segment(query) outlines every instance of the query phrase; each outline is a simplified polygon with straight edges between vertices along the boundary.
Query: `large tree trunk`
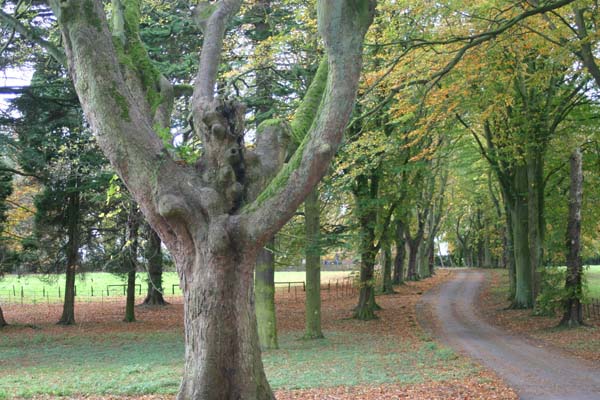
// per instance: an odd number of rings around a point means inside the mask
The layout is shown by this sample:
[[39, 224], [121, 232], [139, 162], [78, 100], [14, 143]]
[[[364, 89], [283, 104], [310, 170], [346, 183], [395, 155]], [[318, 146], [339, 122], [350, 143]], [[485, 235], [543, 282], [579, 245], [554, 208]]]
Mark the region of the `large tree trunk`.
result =
[[0, 328], [1, 328], [8, 325], [8, 324], [5, 319], [3, 313], [1, 306], [0, 307]]
[[408, 240], [408, 250], [409, 255], [408, 259], [407, 280], [410, 281], [416, 281], [419, 279], [417, 269], [417, 261], [419, 244], [412, 240]]
[[514, 301], [512, 306], [515, 308], [529, 308], [533, 307], [533, 290], [531, 261], [529, 241], [529, 233], [528, 226], [529, 216], [527, 200], [528, 184], [526, 168], [522, 166], [517, 166], [515, 173], [515, 193], [513, 206], [511, 208], [511, 213], [513, 233], [513, 241], [515, 265], [515, 272], [516, 288]]
[[187, 266], [194, 273], [186, 275], [182, 283], [184, 294], [184, 321], [186, 345], [184, 374], [178, 396], [178, 400], [199, 399], [244, 399], [261, 400], [274, 398], [264, 373], [257, 330], [254, 306], [253, 270], [256, 257], [242, 256], [233, 247], [220, 249], [217, 253], [203, 255], [206, 250], [185, 249], [188, 259], [196, 261]]
[[67, 255], [66, 275], [65, 284], [65, 293], [62, 316], [57, 323], [63, 325], [70, 325], [75, 324], [75, 280], [79, 262], [80, 232], [79, 221], [80, 223], [80, 197], [78, 192], [74, 192], [69, 195], [67, 209], [67, 222], [68, 240], [66, 249]]
[[257, 321], [259, 340], [262, 349], [278, 349], [278, 343], [275, 298], [275, 286], [274, 282], [275, 270], [274, 266], [275, 258], [272, 250], [274, 246], [274, 240], [271, 240], [269, 246], [272, 249], [261, 249], [258, 254], [256, 263], [255, 278], [255, 289], [256, 302], [255, 306]]
[[375, 311], [380, 307], [376, 304], [375, 297], [374, 274], [375, 257], [372, 251], [361, 254], [360, 285], [359, 300], [354, 312], [354, 318], [363, 321], [375, 319], [377, 318]]
[[160, 306], [168, 304], [164, 299], [163, 295], [164, 291], [162, 283], [163, 263], [163, 257], [160, 238], [156, 232], [148, 225], [147, 230], [148, 240], [145, 252], [147, 263], [148, 284], [146, 297], [143, 302], [144, 305], [158, 305]]
[[377, 221], [377, 216], [378, 207], [376, 203], [379, 193], [379, 171], [374, 170], [370, 176], [360, 175], [355, 178], [355, 183], [354, 194], [360, 228], [360, 240], [359, 238], [361, 260], [359, 301], [355, 309], [354, 318], [361, 320], [370, 320], [376, 318], [375, 311], [379, 308], [375, 301], [375, 288], [374, 269], [376, 256], [378, 251], [375, 245], [375, 225]]
[[323, 338], [321, 326], [321, 282], [320, 275], [321, 271], [320, 246], [320, 203], [318, 187], [315, 187], [305, 200], [305, 223], [306, 245], [305, 252], [306, 266], [306, 287], [305, 314], [305, 328], [304, 339], [316, 339]]
[[392, 256], [391, 243], [387, 239], [381, 246], [382, 255], [383, 271], [382, 294], [391, 294], [395, 293], [393, 288], [392, 271]]
[[532, 294], [532, 305], [535, 305], [535, 300], [539, 291], [539, 278], [537, 273], [543, 260], [544, 222], [543, 164], [543, 152], [539, 151], [529, 156], [527, 162], [528, 194], [528, 236], [530, 246]]
[[398, 221], [396, 225], [395, 241], [396, 247], [396, 253], [394, 261], [394, 265], [393, 284], [398, 285], [404, 283], [404, 263], [406, 251], [406, 242], [405, 242], [403, 225], [401, 221]]
[[135, 299], [136, 279], [138, 244], [138, 234], [141, 215], [140, 215], [136, 204], [132, 202], [128, 216], [127, 227], [127, 244], [125, 251], [123, 262], [124, 271], [127, 271], [127, 279], [126, 302], [124, 322], [135, 322]]
[[581, 212], [583, 189], [582, 157], [580, 149], [578, 147], [573, 153], [571, 157], [571, 182], [569, 204], [569, 215], [567, 233], [567, 268], [566, 281], [565, 285], [567, 296], [564, 302], [564, 313], [560, 325], [571, 327], [583, 324], [583, 310], [581, 302], [582, 294], [582, 262], [580, 254], [581, 244], [580, 238], [581, 228]]
[[[191, 123], [193, 131], [202, 144], [202, 155], [196, 165], [181, 165], [171, 155], [158, 134], [155, 122], [157, 114], [170, 110], [167, 103], [169, 84], [152, 66], [139, 37], [140, 2], [114, 0], [112, 9], [116, 28], [109, 32], [103, 0], [86, 0], [85, 7], [79, 7], [77, 1], [49, 0], [60, 26], [70, 71], [87, 120], [97, 136], [99, 144], [174, 258], [184, 296], [185, 366], [178, 399], [210, 400], [233, 399], [255, 400], [274, 399], [262, 367], [254, 306], [253, 274], [257, 253], [294, 214], [297, 208], [323, 176], [338, 148], [355, 101], [360, 76], [363, 38], [373, 19], [375, 0], [317, 0], [318, 27], [327, 53], [323, 79], [313, 88], [312, 84], [290, 127], [283, 121], [267, 126], [257, 138], [255, 149], [245, 147], [244, 106], [234, 101], [216, 98], [215, 92], [226, 26], [241, 7], [241, 0], [225, 0], [210, 4], [200, 3], [198, 12], [203, 28], [203, 42], [191, 105]], [[302, 144], [285, 168], [281, 169], [291, 135], [297, 135]], [[267, 188], [261, 184], [263, 176], [275, 176]]]
[[429, 260], [428, 251], [429, 250], [427, 240], [422, 240], [418, 248], [417, 255], [417, 273], [419, 279], [424, 279], [430, 276]]

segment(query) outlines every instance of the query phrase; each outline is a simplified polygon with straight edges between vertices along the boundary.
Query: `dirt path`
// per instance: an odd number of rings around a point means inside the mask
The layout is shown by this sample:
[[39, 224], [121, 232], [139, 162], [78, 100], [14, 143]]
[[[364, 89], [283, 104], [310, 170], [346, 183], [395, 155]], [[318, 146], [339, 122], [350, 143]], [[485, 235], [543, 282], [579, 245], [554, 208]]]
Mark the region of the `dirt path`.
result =
[[485, 279], [485, 273], [480, 271], [458, 271], [452, 280], [445, 283], [436, 290], [426, 293], [423, 297], [423, 303], [431, 312], [436, 320], [434, 332], [444, 342], [456, 349], [478, 360], [484, 365], [493, 370], [518, 392], [521, 399], [600, 400], [600, 366], [567, 356], [551, 348], [544, 348], [539, 344], [522, 337], [511, 335], [487, 323], [476, 310], [479, 292]]

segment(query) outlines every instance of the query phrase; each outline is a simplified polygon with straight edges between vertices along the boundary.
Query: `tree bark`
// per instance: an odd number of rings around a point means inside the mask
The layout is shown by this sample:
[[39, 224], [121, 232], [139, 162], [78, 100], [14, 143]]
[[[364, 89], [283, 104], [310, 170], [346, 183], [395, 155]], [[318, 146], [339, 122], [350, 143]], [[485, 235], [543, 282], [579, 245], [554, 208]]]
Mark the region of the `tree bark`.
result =
[[503, 258], [504, 266], [508, 269], [509, 283], [509, 298], [512, 303], [516, 295], [516, 268], [514, 246], [514, 241], [513, 237], [514, 233], [512, 219], [511, 199], [503, 193], [505, 206], [505, 215], [506, 227], [504, 233], [503, 242], [504, 246], [503, 251]]
[[407, 240], [408, 244], [408, 250], [409, 255], [408, 259], [407, 278], [408, 281], [417, 281], [419, 278], [417, 268], [417, 263], [419, 244], [413, 239]]
[[255, 289], [256, 302], [255, 306], [257, 321], [259, 340], [262, 349], [278, 349], [278, 340], [276, 318], [275, 291], [275, 286], [274, 282], [275, 270], [274, 266], [275, 258], [272, 250], [274, 247], [274, 240], [271, 240], [269, 244], [271, 250], [263, 249], [260, 250], [257, 257], [255, 275]]
[[395, 285], [404, 284], [404, 265], [406, 250], [406, 244], [404, 236], [404, 228], [403, 223], [399, 220], [396, 224], [395, 240], [396, 248], [396, 254], [394, 260], [394, 265], [393, 284]]
[[567, 270], [565, 286], [567, 296], [564, 301], [564, 313], [560, 325], [570, 327], [578, 326], [583, 324], [583, 310], [581, 302], [582, 294], [582, 261], [580, 253], [581, 247], [581, 242], [580, 238], [581, 230], [581, 213], [583, 190], [582, 156], [580, 148], [576, 148], [571, 157], [571, 181], [569, 201], [569, 213], [566, 244], [568, 249], [567, 260]]
[[533, 290], [532, 279], [533, 275], [531, 265], [528, 222], [529, 222], [529, 214], [527, 201], [528, 185], [526, 166], [515, 166], [515, 194], [511, 210], [511, 214], [513, 231], [516, 287], [515, 296], [512, 307], [517, 308], [529, 308], [533, 307]]
[[161, 306], [169, 304], [164, 299], [163, 295], [164, 291], [162, 282], [163, 264], [163, 257], [160, 238], [156, 232], [148, 225], [146, 231], [147, 229], [148, 240], [145, 253], [147, 262], [148, 285], [146, 298], [144, 299], [143, 304], [153, 306]]
[[433, 276], [435, 273], [435, 262], [434, 264], [435, 256], [435, 246], [434, 241], [431, 241], [429, 245], [428, 254], [428, 256], [429, 276]]
[[417, 252], [417, 273], [419, 279], [424, 279], [430, 276], [429, 259], [428, 252], [429, 254], [428, 240], [423, 240], [419, 246]]
[[75, 278], [79, 263], [80, 233], [80, 196], [79, 192], [74, 192], [69, 195], [66, 213], [67, 215], [67, 230], [68, 238], [66, 250], [67, 254], [66, 276], [65, 283], [65, 294], [62, 314], [58, 324], [63, 325], [71, 325], [75, 324]]
[[377, 318], [375, 312], [379, 307], [375, 301], [374, 271], [375, 257], [372, 251], [361, 254], [360, 285], [359, 300], [354, 312], [354, 318], [363, 321], [372, 320]]
[[531, 262], [532, 306], [534, 306], [539, 289], [539, 278], [537, 273], [543, 260], [544, 222], [544, 215], [543, 170], [543, 151], [540, 150], [528, 155], [527, 160], [527, 168], [528, 190], [527, 196], [528, 208], [528, 236]]
[[360, 288], [358, 305], [355, 309], [354, 318], [361, 320], [370, 320], [376, 318], [375, 311], [379, 308], [375, 301], [375, 288], [374, 269], [377, 250], [375, 247], [375, 225], [377, 222], [377, 213], [378, 207], [376, 203], [379, 195], [379, 171], [375, 170], [370, 176], [360, 175], [355, 178], [354, 194], [360, 230], [360, 237], [359, 241], [360, 245], [361, 266], [360, 273]]
[[125, 310], [124, 322], [135, 322], [135, 299], [136, 279], [138, 244], [138, 234], [141, 215], [140, 217], [137, 205], [133, 202], [131, 202], [127, 225], [127, 241], [123, 263], [124, 269], [127, 273], [126, 305]]
[[184, 374], [178, 396], [178, 400], [199, 399], [274, 399], [265, 375], [262, 362], [254, 308], [253, 270], [256, 258], [240, 254], [229, 248], [215, 249], [205, 256], [199, 254], [198, 250], [187, 248], [189, 260], [200, 259], [200, 265], [194, 261], [190, 266], [194, 273], [187, 275], [184, 283], [185, 339], [190, 345], [186, 346]]
[[8, 325], [8, 324], [5, 319], [3, 313], [1, 306], [0, 307], [0, 328], [1, 328]]
[[324, 337], [321, 328], [321, 277], [320, 220], [320, 201], [318, 187], [315, 187], [305, 201], [305, 223], [306, 245], [305, 252], [306, 266], [306, 290], [305, 313], [305, 328], [304, 339], [319, 339]]
[[388, 239], [382, 243], [381, 249], [382, 253], [383, 271], [382, 294], [391, 294], [395, 293], [393, 288], [392, 271], [392, 262], [393, 264], [392, 255], [391, 244]]

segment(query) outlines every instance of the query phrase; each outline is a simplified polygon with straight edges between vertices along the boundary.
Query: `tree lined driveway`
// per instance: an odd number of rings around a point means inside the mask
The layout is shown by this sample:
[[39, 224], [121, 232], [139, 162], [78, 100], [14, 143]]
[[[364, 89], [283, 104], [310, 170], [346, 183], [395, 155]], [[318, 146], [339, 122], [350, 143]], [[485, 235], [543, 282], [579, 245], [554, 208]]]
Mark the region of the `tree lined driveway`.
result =
[[516, 390], [521, 399], [566, 400], [600, 400], [600, 366], [587, 361], [570, 357], [552, 348], [543, 347], [529, 339], [513, 335], [487, 323], [477, 310], [479, 296], [486, 274], [480, 271], [466, 270], [457, 272], [452, 279], [437, 289], [424, 294], [422, 302], [431, 309], [436, 323], [435, 334], [442, 341], [460, 352], [477, 360], [490, 369], [494, 371]]

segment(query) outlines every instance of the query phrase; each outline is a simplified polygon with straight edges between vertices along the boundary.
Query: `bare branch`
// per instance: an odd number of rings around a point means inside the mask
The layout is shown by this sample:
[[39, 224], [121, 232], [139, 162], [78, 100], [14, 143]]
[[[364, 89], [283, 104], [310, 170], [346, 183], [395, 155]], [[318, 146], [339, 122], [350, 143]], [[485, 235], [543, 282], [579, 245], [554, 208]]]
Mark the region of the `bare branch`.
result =
[[30, 28], [26, 26], [20, 21], [11, 15], [8, 14], [0, 8], [0, 20], [2, 24], [11, 28], [25, 38], [37, 44], [44, 49], [59, 63], [66, 66], [66, 56], [62, 50], [38, 35]]
[[212, 13], [206, 22], [204, 33], [204, 37], [200, 60], [199, 68], [194, 87], [193, 103], [198, 104], [213, 101], [218, 68], [220, 61], [224, 35], [228, 21], [237, 13], [241, 5], [241, 0], [221, 0], [213, 5], [203, 3], [197, 7], [202, 7], [202, 13]]

